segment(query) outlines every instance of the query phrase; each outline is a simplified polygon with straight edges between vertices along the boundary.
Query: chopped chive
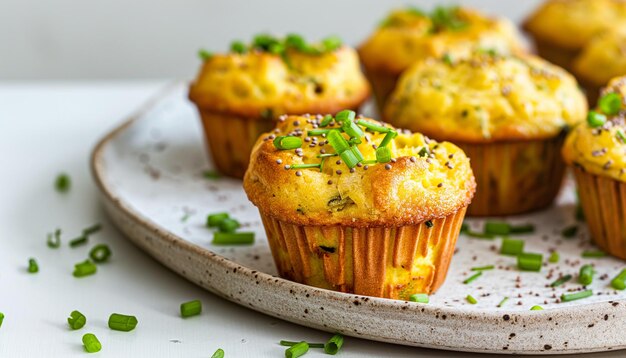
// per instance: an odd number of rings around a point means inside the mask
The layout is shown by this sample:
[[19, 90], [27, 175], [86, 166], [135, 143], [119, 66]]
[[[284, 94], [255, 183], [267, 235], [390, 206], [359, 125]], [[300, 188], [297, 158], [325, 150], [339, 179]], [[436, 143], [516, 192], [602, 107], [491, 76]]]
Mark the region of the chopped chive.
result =
[[398, 133], [396, 131], [392, 130], [390, 130], [385, 136], [381, 142], [380, 141], [379, 147], [385, 147], [390, 141], [396, 137], [397, 137]]
[[61, 231], [60, 229], [56, 229], [53, 233], [49, 233], [47, 236], [47, 246], [51, 248], [59, 248], [61, 245], [61, 241], [60, 237], [61, 235]]
[[350, 137], [359, 139], [364, 136], [364, 132], [363, 131], [355, 122], [351, 121], [344, 121], [341, 128], [343, 129], [345, 133], [349, 135]]
[[56, 178], [55, 183], [55, 187], [58, 193], [65, 193], [69, 191], [71, 186], [71, 181], [70, 177], [66, 174], [64, 173], [60, 173]]
[[377, 162], [374, 158], [374, 160], [365, 160], [361, 162], [364, 165], [368, 165], [377, 164]]
[[484, 239], [492, 240], [496, 238], [495, 237], [493, 234], [482, 233], [469, 230], [465, 232], [466, 235], [473, 238]]
[[362, 126], [371, 131], [375, 132], [386, 133], [392, 130], [390, 128], [370, 122], [365, 120], [359, 119], [356, 123]]
[[28, 261], [28, 269], [27, 269], [29, 273], [35, 273], [39, 272], [39, 267], [37, 262], [34, 258], [30, 258]]
[[321, 164], [294, 164], [290, 166], [290, 169], [305, 169], [316, 168], [320, 168], [321, 166]]
[[73, 272], [73, 276], [79, 278], [95, 274], [97, 272], [97, 268], [95, 264], [89, 260], [85, 260], [85, 261], [75, 264], [75, 267]]
[[319, 127], [325, 127], [329, 125], [333, 120], [333, 116], [332, 116], [328, 114], [326, 115], [325, 115], [319, 125]]
[[598, 108], [604, 113], [608, 115], [614, 115], [619, 113], [622, 106], [622, 100], [619, 94], [615, 93], [607, 93], [601, 97], [598, 101]]
[[391, 151], [389, 147], [383, 146], [382, 147], [378, 147], [375, 152], [376, 154], [376, 161], [379, 163], [387, 163], [391, 161]]
[[466, 297], [466, 300], [471, 304], [477, 304], [478, 301], [473, 296], [468, 294]]
[[302, 140], [300, 137], [290, 136], [277, 136], [273, 141], [274, 146], [279, 150], [288, 150], [300, 148], [302, 145]]
[[182, 303], [180, 306], [180, 311], [181, 317], [185, 318], [193, 316], [198, 315], [201, 313], [202, 309], [202, 305], [201, 301], [197, 300], [193, 300], [191, 301]]
[[342, 46], [343, 42], [338, 36], [330, 36], [325, 38], [321, 41], [323, 48], [324, 52], [330, 52], [334, 51]]
[[502, 244], [501, 248], [500, 253], [504, 255], [516, 255], [520, 254], [524, 251], [524, 247], [525, 243], [523, 240], [511, 239], [505, 238], [502, 240]]
[[478, 271], [478, 272], [464, 280], [463, 282], [464, 284], [468, 284], [472, 282], [482, 275], [483, 272], [482, 271]]
[[592, 283], [595, 271], [592, 265], [587, 264], [585, 265], [584, 265], [580, 268], [578, 282], [584, 285], [588, 285]]
[[88, 236], [84, 235], [81, 235], [81, 236], [74, 239], [69, 242], [69, 246], [73, 248], [84, 245], [88, 243]]
[[622, 290], [626, 289], [626, 269], [623, 269], [616, 277], [612, 279], [611, 284], [612, 287], [618, 290]]
[[233, 233], [241, 226], [239, 222], [236, 220], [230, 218], [226, 218], [220, 222], [218, 228], [220, 232], [227, 233]]
[[332, 129], [314, 129], [307, 131], [307, 136], [320, 136], [324, 134], [328, 134], [328, 132]]
[[532, 311], [540, 310], [544, 310], [542, 306], [536, 305], [534, 306], [533, 306], [529, 309]]
[[572, 238], [577, 235], [578, 230], [578, 226], [576, 225], [571, 225], [571, 226], [564, 228], [561, 233], [564, 238]]
[[561, 277], [550, 284], [550, 287], [556, 287], [560, 286], [565, 283], [572, 279], [572, 275], [568, 274]]
[[108, 245], [104, 244], [98, 244], [91, 249], [89, 253], [89, 257], [96, 263], [103, 263], [108, 261], [112, 253], [111, 250]]
[[583, 208], [581, 204], [579, 203], [577, 203], [575, 215], [576, 219], [577, 220], [581, 222], [585, 221], [585, 217]]
[[442, 58], [442, 60], [445, 64], [450, 65], [454, 64], [453, 63], [452, 57], [447, 53], [445, 53]]
[[339, 112], [338, 112], [335, 117], [336, 121], [341, 123], [353, 121], [356, 117], [356, 113], [354, 111], [348, 110], [343, 110]]
[[102, 347], [101, 344], [95, 335], [91, 333], [86, 333], [88, 334], [83, 335], [82, 340], [85, 350], [89, 353], [95, 353], [100, 351]]
[[1, 311], [0, 314], [0, 328], [2, 325], [3, 321], [5, 317], [5, 316]]
[[230, 50], [230, 51], [235, 53], [242, 54], [246, 52], [246, 45], [241, 41], [234, 41], [231, 43]]
[[409, 301], [413, 302], [422, 303], [429, 303], [429, 298], [428, 294], [422, 293], [416, 293], [418, 294], [413, 294], [409, 297]]
[[560, 258], [560, 256], [558, 252], [554, 251], [550, 254], [548, 261], [551, 263], [558, 263]]
[[425, 225], [429, 228], [430, 228], [434, 227], [434, 223], [430, 220], [429, 220], [425, 222]]
[[344, 163], [351, 169], [355, 167], [360, 162], [358, 158], [355, 154], [351, 149], [347, 149], [340, 154], [340, 156]]
[[604, 252], [599, 250], [586, 250], [582, 252], [581, 256], [584, 258], [599, 258], [607, 256], [608, 255]]
[[224, 358], [224, 353], [223, 349], [220, 348], [216, 350], [211, 357], [212, 358]]
[[102, 225], [98, 223], [99, 224], [95, 224], [87, 228], [83, 229], [83, 234], [84, 236], [88, 236], [93, 234], [101, 230], [102, 229]]
[[339, 155], [336, 153], [326, 153], [324, 154], [320, 154], [315, 157], [320, 158], [325, 158], [337, 156]]
[[517, 265], [520, 270], [527, 271], [540, 271], [542, 266], [543, 255], [534, 253], [522, 253], [517, 256]]
[[616, 131], [616, 136], [620, 139], [622, 143], [626, 143], [626, 133], [620, 128], [619, 127]]
[[303, 341], [292, 346], [285, 351], [285, 357], [288, 358], [296, 358], [301, 356], [307, 353], [309, 349], [309, 346], [307, 342]]
[[328, 132], [327, 139], [329, 143], [334, 149], [336, 153], [342, 153], [347, 150], [350, 146], [348, 142], [343, 136], [337, 129], [334, 129]]
[[475, 267], [471, 268], [471, 271], [481, 271], [492, 270], [496, 267], [493, 265], [489, 265], [485, 266]]
[[344, 338], [341, 334], [336, 334], [328, 340], [324, 346], [324, 352], [329, 355], [336, 355], [342, 347], [343, 346]]
[[535, 226], [532, 224], [524, 224], [520, 225], [511, 225], [511, 234], [520, 234], [533, 233], [535, 230]]
[[[282, 340], [278, 343], [283, 346], [287, 346], [291, 347], [301, 342], [292, 341]], [[307, 341], [307, 344], [309, 344], [309, 348], [324, 348], [324, 344], [322, 343], [308, 343]]]
[[254, 233], [252, 232], [227, 233], [220, 232], [215, 232], [213, 239], [212, 244], [217, 245], [237, 245], [254, 244]]
[[428, 151], [427, 147], [422, 147], [418, 153], [418, 156], [422, 157], [426, 157], [429, 153], [429, 149]]
[[207, 170], [202, 173], [202, 174], [205, 179], [214, 180], [219, 179], [223, 176], [220, 173], [214, 170]]
[[80, 312], [76, 310], [73, 310], [67, 320], [69, 325], [72, 330], [77, 330], [83, 327], [86, 323], [86, 317]]
[[108, 325], [110, 329], [118, 331], [122, 331], [127, 332], [131, 331], [135, 329], [138, 323], [137, 317], [130, 315], [126, 315], [114, 313], [109, 316]]
[[595, 128], [603, 126], [606, 122], [607, 121], [607, 117], [605, 115], [592, 110], [588, 111], [587, 120], [588, 125], [592, 128]]
[[468, 224], [464, 222], [465, 223], [462, 223], [460, 231], [461, 233], [465, 233], [469, 231], [470, 229], [470, 228], [469, 224]]
[[499, 308], [503, 307], [505, 303], [509, 300], [509, 297], [504, 297], [499, 303], [497, 306]]
[[484, 228], [484, 234], [499, 235], [507, 235], [511, 233], [511, 225], [505, 222], [493, 221], [488, 221], [487, 223], [486, 221]]
[[220, 223], [224, 220], [229, 218], [229, 214], [224, 212], [220, 213], [212, 214], [208, 215], [206, 225], [208, 227], [218, 227]]
[[205, 61], [213, 57], [213, 54], [205, 49], [202, 49], [198, 50], [198, 56], [201, 60]]
[[586, 291], [582, 291], [570, 294], [562, 294], [561, 297], [561, 301], [564, 302], [568, 302], [572, 301], [589, 297], [593, 295], [593, 291], [591, 290], [584, 290]]

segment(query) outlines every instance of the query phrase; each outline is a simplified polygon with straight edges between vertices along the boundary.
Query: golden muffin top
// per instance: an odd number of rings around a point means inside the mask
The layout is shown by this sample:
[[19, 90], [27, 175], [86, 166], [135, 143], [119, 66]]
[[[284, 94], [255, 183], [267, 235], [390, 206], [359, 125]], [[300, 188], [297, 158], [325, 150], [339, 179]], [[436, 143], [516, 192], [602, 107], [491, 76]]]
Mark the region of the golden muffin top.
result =
[[580, 166], [588, 172], [598, 175], [611, 177], [616, 180], [626, 182], [626, 107], [625, 103], [626, 93], [626, 77], [619, 77], [610, 81], [607, 87], [603, 89], [597, 108], [589, 112], [586, 123], [579, 124], [567, 137], [563, 150], [564, 159], [568, 164]]
[[275, 130], [260, 137], [253, 150], [249, 168], [244, 177], [244, 188], [250, 200], [265, 213], [282, 220], [301, 225], [341, 225], [353, 227], [371, 227], [412, 225], [447, 216], [468, 205], [472, 199], [476, 186], [469, 160], [461, 149], [450, 143], [431, 140], [421, 134], [399, 131], [388, 125], [368, 118], [356, 117], [354, 111], [340, 111], [335, 118], [329, 115], [281, 117]]
[[527, 19], [523, 28], [538, 38], [561, 47], [577, 50], [583, 47], [593, 36], [606, 29], [626, 21], [626, 1], [622, 0], [548, 0]]
[[213, 55], [203, 52], [204, 63], [198, 76], [191, 85], [189, 98], [201, 108], [215, 112], [252, 118], [275, 118], [282, 114], [323, 113], [334, 113], [344, 108], [356, 108], [369, 96], [369, 85], [361, 72], [357, 52], [353, 49], [343, 45], [337, 37], [329, 37], [316, 44], [308, 44], [299, 35], [289, 35], [284, 39], [279, 39], [266, 35], [258, 35], [249, 46], [239, 42], [233, 42], [230, 53]]
[[529, 55], [502, 55], [492, 52], [478, 51], [468, 58], [455, 59], [449, 56], [417, 62], [402, 75], [397, 86], [385, 108], [385, 119], [396, 126], [421, 132], [436, 139], [475, 143], [516, 140], [544, 139], [558, 135], [565, 128], [583, 120], [587, 111], [587, 103], [574, 78], [564, 70], [536, 57]]
[[614, 77], [626, 74], [626, 26], [622, 26], [621, 28], [608, 30], [592, 39], [583, 49], [574, 62], [573, 66], [573, 70], [575, 74], [586, 82], [599, 86], [604, 86]]
[[415, 8], [394, 11], [385, 19], [371, 36], [358, 50], [364, 65], [369, 71], [376, 71], [399, 74], [416, 61], [430, 57], [440, 57], [447, 53], [456, 57], [466, 56], [477, 48], [487, 48], [503, 52], [519, 51], [523, 49], [514, 26], [508, 19], [489, 18], [476, 11], [460, 7], [437, 7], [429, 14]]

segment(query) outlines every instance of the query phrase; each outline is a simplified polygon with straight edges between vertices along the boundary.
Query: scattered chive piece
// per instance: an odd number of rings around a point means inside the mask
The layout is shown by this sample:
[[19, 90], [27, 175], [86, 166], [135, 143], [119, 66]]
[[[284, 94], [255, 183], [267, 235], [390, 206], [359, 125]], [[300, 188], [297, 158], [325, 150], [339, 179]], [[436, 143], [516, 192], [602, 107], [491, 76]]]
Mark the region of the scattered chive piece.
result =
[[477, 273], [469, 277], [463, 281], [464, 284], [468, 284], [472, 282], [482, 275], [483, 272], [482, 271], [478, 271]]
[[508, 223], [502, 222], [490, 221], [485, 223], [484, 229], [484, 233], [486, 234], [495, 235], [507, 235], [511, 233], [511, 227]]
[[300, 148], [302, 145], [302, 140], [300, 137], [288, 136], [277, 136], [273, 141], [274, 147], [280, 150], [288, 150]]
[[447, 53], [445, 53], [442, 58], [443, 62], [448, 65], [452, 65], [453, 63], [452, 57]]
[[82, 340], [85, 349], [88, 353], [92, 353], [99, 352], [102, 348], [101, 344], [95, 335], [91, 333], [86, 333], [88, 334], [83, 335]]
[[236, 220], [230, 218], [226, 218], [220, 222], [218, 226], [220, 232], [229, 233], [233, 233], [241, 226], [239, 222]]
[[254, 233], [250, 232], [230, 233], [216, 232], [213, 239], [212, 244], [219, 245], [231, 245], [254, 244]]
[[47, 246], [51, 248], [59, 248], [61, 245], [61, 241], [60, 237], [61, 235], [61, 231], [60, 229], [56, 229], [53, 233], [49, 233], [47, 236]]
[[504, 297], [497, 306], [499, 308], [503, 307], [505, 303], [509, 300], [509, 297]]
[[385, 136], [381, 142], [380, 141], [379, 147], [385, 147], [391, 140], [395, 138], [398, 134], [396, 131], [392, 130], [390, 130]]
[[429, 298], [428, 294], [420, 293], [416, 293], [418, 294], [413, 294], [409, 297], [409, 301], [413, 302], [424, 303], [429, 303]]
[[205, 179], [215, 180], [221, 178], [221, 174], [218, 172], [214, 170], [207, 170], [202, 173], [202, 174]]
[[582, 291], [570, 294], [562, 294], [561, 297], [561, 301], [564, 302], [568, 302], [572, 301], [589, 297], [593, 295], [593, 291], [591, 290], [584, 290], [586, 291]]
[[97, 272], [97, 268], [95, 264], [89, 260], [86, 260], [83, 262], [75, 264], [75, 267], [73, 272], [73, 276], [79, 278], [95, 274]]
[[34, 258], [30, 258], [28, 261], [28, 272], [31, 273], [35, 273], [39, 272], [39, 267], [37, 262]]
[[77, 330], [83, 327], [86, 323], [86, 317], [80, 312], [76, 310], [73, 310], [67, 320], [69, 325], [72, 330]]
[[69, 191], [71, 186], [71, 180], [70, 178], [67, 174], [63, 173], [57, 176], [55, 182], [55, 186], [56, 190], [60, 193], [65, 193]]
[[429, 228], [430, 228], [434, 227], [434, 223], [430, 220], [429, 220], [425, 222], [425, 225]]
[[338, 112], [335, 117], [336, 121], [341, 123], [353, 121], [356, 117], [356, 113], [354, 111], [348, 110], [343, 110], [339, 112]]
[[378, 147], [375, 152], [376, 154], [376, 161], [379, 163], [387, 163], [391, 161], [391, 151], [389, 147], [383, 146], [385, 147]]
[[429, 151], [425, 145], [424, 147], [422, 147], [418, 153], [419, 156], [422, 157], [426, 157], [429, 153]]
[[332, 116], [328, 114], [326, 115], [325, 115], [319, 125], [319, 127], [324, 127], [328, 126], [333, 119], [333, 116]]
[[471, 271], [481, 271], [492, 270], [496, 267], [493, 265], [489, 265], [485, 266], [475, 267], [471, 268]]
[[502, 244], [501, 248], [500, 253], [504, 255], [518, 255], [522, 253], [523, 253], [524, 249], [525, 242], [522, 240], [504, 238], [502, 241]]
[[364, 158], [362, 154], [356, 145], [353, 145], [350, 150], [351, 150], [359, 161], [360, 162], [361, 162], [365, 159]]
[[615, 93], [609, 93], [602, 96], [598, 101], [598, 108], [604, 113], [609, 115], [613, 115], [618, 114], [620, 110], [622, 105], [622, 101], [619, 94]]
[[1, 327], [5, 316], [4, 315], [1, 311], [0, 313], [0, 327]]
[[102, 225], [98, 223], [99, 224], [95, 224], [87, 228], [83, 229], [83, 235], [86, 236], [91, 235], [101, 230], [102, 229]]
[[316, 168], [320, 168], [321, 166], [321, 164], [292, 164], [290, 167], [290, 169], [305, 169]]
[[348, 149], [349, 149], [349, 143], [337, 129], [332, 129], [327, 135], [327, 139], [330, 145], [334, 148], [336, 153], [342, 153]]
[[568, 274], [567, 274], [556, 280], [550, 284], [550, 287], [556, 287], [560, 286], [565, 283], [572, 279], [572, 275]]
[[581, 255], [584, 258], [599, 258], [607, 256], [608, 255], [604, 252], [599, 250], [585, 250], [587, 251], [583, 251]]
[[309, 348], [309, 346], [307, 342], [303, 341], [292, 346], [285, 351], [285, 357], [288, 358], [296, 358], [301, 356], [308, 352]]
[[216, 350], [211, 357], [212, 358], [224, 358], [224, 353], [223, 349], [220, 348]]
[[[287, 346], [291, 347], [301, 342], [291, 341], [282, 340], [278, 343], [283, 346]], [[322, 343], [310, 343], [306, 342], [309, 344], [309, 348], [324, 348], [324, 344]]]
[[623, 269], [616, 277], [612, 279], [611, 284], [612, 287], [618, 290], [624, 290], [626, 287], [626, 269]]
[[242, 54], [246, 52], [246, 45], [241, 41], [233, 41], [232, 44], [231, 42], [230, 51], [235, 53]]
[[364, 136], [364, 132], [363, 131], [355, 122], [351, 121], [346, 121], [342, 123], [342, 128], [346, 134], [347, 134], [351, 137], [359, 139]]
[[108, 245], [104, 244], [98, 244], [91, 249], [89, 253], [89, 257], [96, 263], [103, 263], [107, 261], [110, 257], [112, 253], [111, 250]]
[[342, 346], [344, 341], [344, 337], [340, 334], [336, 334], [328, 340], [324, 346], [324, 352], [327, 354], [331, 355], [335, 355], [338, 353]]
[[198, 52], [198, 55], [201, 60], [205, 61], [211, 58], [213, 55], [212, 53], [204, 49], [200, 49]]
[[138, 323], [137, 317], [130, 315], [126, 315], [114, 313], [109, 316], [108, 325], [110, 329], [114, 330], [127, 332], [131, 331], [135, 329]]
[[616, 131], [616, 134], [619, 139], [624, 143], [626, 143], [626, 133], [620, 128], [619, 127]]
[[346, 165], [351, 169], [355, 167], [360, 162], [359, 160], [353, 151], [349, 149], [343, 151], [340, 155], [341, 158]]
[[517, 256], [517, 264], [519, 269], [525, 271], [540, 271], [542, 266], [543, 256], [542, 254], [530, 253], [522, 253]]
[[224, 220], [229, 218], [229, 214], [224, 212], [223, 213], [219, 213], [213, 214], [208, 215], [206, 225], [208, 227], [218, 227], [220, 223]]
[[326, 153], [324, 154], [319, 154], [315, 157], [320, 158], [325, 158], [337, 156], [339, 155], [336, 153]]
[[544, 310], [542, 306], [536, 305], [534, 306], [532, 306], [530, 310], [533, 311], [540, 310]]
[[81, 246], [88, 243], [88, 236], [84, 235], [81, 235], [81, 236], [74, 239], [69, 242], [69, 246], [73, 248], [80, 246]]
[[535, 226], [532, 224], [523, 224], [521, 225], [512, 225], [511, 228], [511, 234], [520, 234], [533, 233], [535, 230]]
[[478, 301], [472, 296], [468, 294], [466, 297], [466, 300], [471, 304], [477, 304]]
[[470, 229], [470, 228], [469, 224], [468, 224], [464, 222], [465, 223], [462, 223], [460, 231], [461, 233], [465, 233], [469, 231]]
[[307, 136], [320, 136], [323, 134], [328, 134], [328, 132], [332, 129], [313, 129], [307, 131]]
[[489, 234], [468, 230], [464, 233], [468, 236], [473, 238], [486, 239], [491, 240], [495, 239], [495, 236], [491, 234]]
[[387, 127], [373, 123], [370, 122], [365, 120], [359, 119], [356, 123], [366, 128], [371, 131], [375, 132], [386, 133], [390, 131], [391, 131], [391, 129]]
[[198, 315], [201, 313], [202, 309], [202, 305], [201, 301], [197, 300], [194, 300], [180, 304], [180, 311], [181, 317], [185, 318], [193, 316]]
[[588, 113], [587, 117], [587, 121], [588, 125], [592, 128], [595, 128], [603, 126], [606, 122], [607, 121], [607, 117], [600, 113], [595, 112], [597, 111], [590, 110]]
[[578, 230], [578, 226], [576, 225], [571, 225], [571, 226], [564, 228], [561, 233], [564, 238], [572, 238], [577, 235]]
[[550, 256], [548, 260], [551, 263], [558, 263], [560, 256], [558, 252], [554, 251], [553, 251]]
[[586, 264], [581, 267], [579, 273], [579, 277], [578, 282], [584, 285], [588, 285], [592, 283], [593, 279], [593, 276], [595, 272], [595, 271], [592, 265]]

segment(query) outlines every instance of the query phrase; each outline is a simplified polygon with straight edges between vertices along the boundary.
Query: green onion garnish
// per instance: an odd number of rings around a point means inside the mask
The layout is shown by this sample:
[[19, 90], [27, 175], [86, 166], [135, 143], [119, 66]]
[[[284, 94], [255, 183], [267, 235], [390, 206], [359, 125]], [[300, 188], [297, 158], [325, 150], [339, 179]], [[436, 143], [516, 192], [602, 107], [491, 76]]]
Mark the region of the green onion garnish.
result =
[[70, 178], [67, 174], [63, 173], [57, 176], [55, 182], [55, 187], [57, 191], [61, 193], [65, 193], [69, 191], [71, 186], [71, 180]]
[[524, 247], [525, 243], [523, 240], [511, 239], [505, 238], [502, 240], [502, 244], [501, 248], [500, 253], [504, 255], [516, 255], [520, 254], [524, 251]]
[[560, 256], [558, 252], [554, 251], [555, 252], [552, 252], [548, 260], [551, 263], [558, 263]]
[[110, 257], [112, 253], [111, 250], [108, 245], [104, 244], [98, 244], [91, 249], [89, 253], [90, 258], [96, 263], [103, 263], [109, 260]]
[[452, 57], [447, 53], [445, 53], [442, 58], [442, 60], [445, 64], [450, 65], [454, 64], [453, 63]]
[[336, 121], [341, 123], [353, 121], [356, 117], [356, 113], [354, 111], [348, 110], [343, 110], [336, 114], [335, 119]]
[[353, 145], [350, 149], [358, 160], [360, 162], [361, 162], [365, 159], [364, 158], [362, 154], [356, 145]]
[[519, 269], [525, 271], [540, 271], [542, 266], [543, 256], [542, 254], [530, 253], [522, 253], [517, 256], [517, 264]]
[[416, 293], [418, 294], [413, 294], [409, 297], [409, 301], [413, 302], [422, 303], [429, 303], [429, 298], [428, 294], [420, 293]]
[[218, 227], [220, 232], [228, 233], [232, 233], [236, 231], [241, 225], [238, 221], [230, 218], [226, 218], [220, 222]]
[[579, 280], [578, 278], [579, 283], [583, 284], [584, 285], [588, 285], [592, 283], [595, 271], [592, 265], [586, 264], [581, 267], [579, 273]]
[[520, 234], [533, 233], [535, 230], [535, 226], [532, 224], [524, 224], [520, 225], [511, 225], [511, 234]]
[[380, 141], [379, 147], [385, 147], [390, 141], [396, 137], [397, 137], [398, 133], [394, 130], [390, 130], [385, 136], [381, 142]]
[[198, 50], [198, 56], [201, 60], [205, 61], [213, 57], [213, 54], [205, 49], [202, 49]]
[[509, 297], [504, 297], [497, 306], [499, 308], [503, 307], [505, 303], [509, 300]]
[[469, 230], [465, 232], [466, 235], [473, 238], [484, 239], [492, 240], [496, 238], [495, 237], [493, 234], [482, 233]]
[[619, 94], [615, 93], [609, 93], [602, 96], [598, 101], [598, 108], [604, 113], [608, 115], [614, 115], [619, 113], [622, 106], [622, 100]]
[[359, 162], [359, 160], [355, 154], [351, 149], [347, 149], [349, 150], [344, 150], [340, 155], [341, 158], [346, 165], [350, 168], [354, 168]]
[[561, 297], [561, 301], [563, 302], [567, 302], [585, 298], [589, 297], [593, 295], [593, 291], [591, 290], [584, 290], [586, 291], [582, 291], [570, 294], [562, 294]]
[[84, 245], [88, 243], [88, 236], [84, 235], [81, 235], [81, 236], [74, 239], [69, 242], [69, 246], [73, 248]]
[[341, 348], [343, 344], [344, 340], [343, 336], [339, 334], [336, 334], [328, 340], [324, 346], [324, 350], [326, 354], [331, 355], [336, 355]]
[[315, 157], [320, 158], [325, 158], [337, 156], [339, 155], [335, 153], [326, 153], [324, 154], [319, 154]]
[[573, 225], [563, 229], [561, 233], [564, 238], [572, 238], [577, 235], [578, 230], [578, 226], [577, 225]]
[[307, 136], [320, 136], [324, 134], [328, 134], [328, 132], [332, 129], [313, 129], [307, 131]]
[[376, 161], [379, 163], [387, 163], [391, 161], [391, 151], [388, 147], [384, 146], [382, 147], [378, 147], [376, 150]]
[[76, 310], [73, 310], [67, 320], [69, 325], [72, 330], [77, 330], [83, 327], [86, 323], [86, 317], [80, 312]]
[[223, 349], [220, 348], [216, 350], [211, 357], [212, 358], [224, 358], [224, 353]]
[[596, 111], [590, 110], [587, 116], [587, 121], [588, 125], [592, 128], [595, 128], [603, 126], [606, 122], [608, 118], [604, 115], [596, 112]]
[[489, 265], [485, 266], [475, 267], [471, 268], [471, 271], [481, 271], [492, 270], [496, 267], [493, 265]]
[[560, 286], [570, 280], [571, 280], [572, 276], [573, 275], [568, 274], [561, 277], [550, 284], [551, 287], [556, 287]]
[[290, 167], [290, 169], [303, 169], [320, 168], [321, 166], [321, 164], [292, 164]]
[[273, 141], [274, 147], [280, 150], [288, 150], [300, 148], [302, 145], [302, 140], [300, 137], [290, 136], [277, 136]]
[[201, 301], [197, 300], [194, 300], [180, 304], [180, 311], [181, 317], [185, 318], [193, 316], [198, 315], [201, 313], [202, 309], [202, 305]]
[[343, 136], [339, 130], [335, 129], [329, 131], [327, 138], [329, 143], [334, 149], [336, 153], [342, 153], [347, 150], [350, 146], [347, 140]]
[[619, 127], [616, 131], [616, 134], [618, 138], [623, 142], [621, 143], [626, 143], [626, 133], [620, 128]]
[[215, 232], [213, 239], [212, 244], [217, 245], [237, 245], [254, 244], [254, 233], [252, 232], [227, 233], [220, 232]]
[[39, 267], [37, 262], [34, 258], [30, 258], [28, 261], [28, 269], [27, 269], [29, 273], [35, 273], [39, 272]]
[[229, 218], [229, 214], [224, 212], [222, 213], [211, 214], [207, 216], [206, 226], [209, 227], [218, 227], [220, 223], [224, 220]]
[[334, 51], [342, 46], [343, 43], [341, 39], [337, 36], [330, 36], [323, 39], [322, 39], [321, 43], [324, 50], [324, 52], [330, 52]]
[[110, 329], [114, 330], [127, 332], [131, 331], [135, 329], [138, 323], [137, 317], [130, 315], [126, 315], [114, 313], [109, 316], [108, 325]]
[[83, 229], [83, 235], [87, 235], [85, 236], [91, 235], [101, 230], [102, 229], [102, 225], [98, 223], [99, 224], [95, 224], [87, 228]]
[[88, 334], [83, 335], [82, 340], [85, 349], [88, 353], [92, 353], [99, 352], [102, 348], [101, 344], [95, 335], [91, 333], [86, 333]]
[[476, 304], [478, 301], [473, 296], [468, 294], [466, 297], [466, 300], [471, 304]]
[[325, 127], [329, 125], [333, 120], [333, 116], [332, 116], [328, 114], [326, 115], [325, 115], [319, 125], [319, 127]]
[[[287, 346], [291, 347], [301, 342], [292, 341], [282, 340], [278, 343], [283, 346]], [[322, 343], [311, 343], [307, 342], [307, 343], [309, 346], [309, 348], [324, 348], [324, 344]]]
[[85, 261], [75, 264], [75, 267], [73, 272], [73, 276], [79, 278], [95, 274], [97, 272], [97, 268], [95, 264], [89, 260], [85, 260]]
[[585, 250], [587, 251], [583, 251], [581, 255], [584, 258], [599, 258], [607, 256], [608, 255], [604, 252], [599, 250]]
[[618, 290], [622, 290], [626, 289], [626, 269], [623, 269], [616, 277], [612, 279], [611, 284], [612, 287]]
[[1, 327], [5, 316], [1, 311], [0, 314], [0, 327]]
[[230, 51], [235, 53], [242, 54], [246, 52], [246, 45], [241, 41], [234, 41], [231, 43], [230, 50]]
[[542, 307], [538, 305], [534, 305], [536, 306], [532, 306], [530, 310], [533, 311], [540, 310], [544, 310], [543, 307]]
[[214, 180], [219, 179], [223, 176], [220, 173], [214, 170], [207, 170], [202, 173], [202, 174], [205, 179]]
[[460, 229], [460, 233], [464, 233], [470, 230], [470, 225], [464, 222], [463, 222]]
[[478, 272], [464, 280], [463, 282], [464, 284], [468, 284], [472, 282], [482, 275], [483, 272], [482, 271], [478, 271]]
[[47, 236], [47, 246], [51, 248], [59, 248], [61, 245], [61, 231], [60, 229], [56, 229], [53, 233], [49, 233]]
[[360, 138], [364, 136], [364, 133], [362, 129], [353, 121], [344, 121], [342, 124], [342, 128], [346, 134], [347, 134], [352, 138], [360, 139]]
[[307, 342], [303, 341], [292, 346], [285, 351], [285, 357], [288, 358], [296, 358], [301, 356], [308, 352], [309, 348], [309, 346]]
[[500, 222], [490, 221], [485, 223], [484, 230], [485, 234], [498, 235], [507, 235], [511, 233], [511, 225], [505, 222]]
[[385, 133], [386, 133], [392, 130], [390, 128], [370, 122], [365, 120], [359, 119], [356, 123], [364, 127], [369, 130], [374, 132]]

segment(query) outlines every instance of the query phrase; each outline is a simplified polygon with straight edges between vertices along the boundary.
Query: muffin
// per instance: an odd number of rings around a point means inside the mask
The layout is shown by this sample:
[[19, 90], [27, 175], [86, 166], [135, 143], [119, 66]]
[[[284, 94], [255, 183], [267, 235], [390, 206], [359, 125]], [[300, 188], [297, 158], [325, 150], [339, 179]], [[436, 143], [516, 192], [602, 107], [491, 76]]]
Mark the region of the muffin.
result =
[[516, 214], [537, 210], [550, 205], [560, 189], [565, 166], [559, 154], [568, 127], [585, 119], [587, 108], [586, 101], [574, 78], [564, 70], [531, 55], [502, 55], [492, 52], [479, 51], [468, 58], [455, 59], [447, 58], [425, 60], [415, 64], [403, 74], [385, 109], [385, 120], [396, 126], [420, 132], [437, 140], [453, 141], [471, 158], [478, 186], [476, 196], [468, 210], [470, 216], [498, 216]]
[[526, 20], [523, 26], [534, 40], [539, 55], [549, 61], [571, 71], [572, 61], [594, 36], [609, 28], [626, 22], [626, 2], [622, 0], [548, 0]]
[[474, 49], [479, 48], [492, 49], [502, 53], [523, 50], [514, 25], [505, 19], [487, 17], [476, 11], [459, 7], [437, 7], [429, 14], [415, 8], [392, 11], [371, 36], [358, 49], [366, 74], [372, 85], [378, 106], [381, 111], [388, 96], [394, 88], [400, 74], [416, 61], [431, 57], [442, 57], [445, 53], [456, 58], [467, 56]]
[[370, 88], [361, 71], [357, 53], [354, 49], [344, 45], [334, 36], [315, 44], [308, 44], [299, 35], [289, 35], [284, 39], [277, 39], [268, 35], [258, 35], [250, 45], [234, 41], [228, 54], [203, 54], [204, 63], [195, 81], [191, 85], [188, 98], [196, 104], [202, 120], [205, 135], [214, 163], [220, 172], [233, 177], [242, 178], [248, 165], [251, 150], [259, 135], [274, 128], [276, 120], [281, 114], [334, 113], [345, 108], [357, 109], [369, 96]]
[[626, 168], [626, 127], [625, 118], [626, 108], [624, 104], [626, 93], [626, 77], [620, 77], [610, 81], [607, 87], [603, 90], [596, 110], [588, 112], [587, 123], [580, 123], [568, 136], [563, 151], [563, 156], [567, 164], [573, 167], [578, 188], [580, 202], [594, 242], [605, 251], [622, 259], [626, 259]]
[[600, 90], [604, 86], [614, 77], [621, 76], [626, 74], [626, 26], [622, 26], [621, 28], [617, 29], [608, 30], [592, 39], [582, 50], [573, 63], [573, 72], [585, 89], [590, 104], [595, 104]]
[[278, 271], [282, 277], [313, 286], [357, 294], [407, 300], [412, 293], [433, 293], [444, 281], [467, 207], [475, 191], [475, 182], [468, 159], [461, 149], [450, 143], [438, 143], [419, 134], [396, 130], [391, 126], [367, 118], [355, 117], [354, 112], [345, 110], [335, 116], [284, 116], [275, 130], [260, 137], [252, 153], [250, 165], [244, 179], [244, 188], [251, 202], [258, 207]]

